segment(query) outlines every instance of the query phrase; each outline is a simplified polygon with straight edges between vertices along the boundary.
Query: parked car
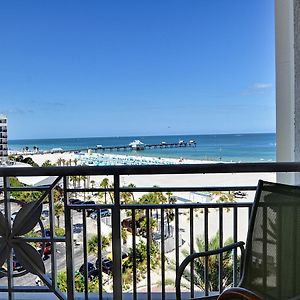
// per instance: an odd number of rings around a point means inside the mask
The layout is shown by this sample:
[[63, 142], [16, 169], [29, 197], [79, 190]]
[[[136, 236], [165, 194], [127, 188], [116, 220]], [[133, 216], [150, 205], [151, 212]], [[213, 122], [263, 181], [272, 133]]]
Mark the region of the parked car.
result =
[[70, 198], [69, 201], [70, 204], [81, 204], [84, 202], [82, 200], [75, 198]]
[[[84, 203], [85, 202], [81, 200], [76, 198], [71, 198], [70, 200], [69, 198], [69, 203], [72, 204], [80, 205]], [[78, 212], [82, 211], [82, 210], [78, 208], [78, 209], [75, 210]]]
[[[101, 261], [102, 271], [107, 274], [111, 274], [112, 273], [113, 265], [112, 261], [110, 259], [103, 257]], [[96, 269], [100, 269], [99, 261], [97, 258], [95, 265], [96, 265]]]
[[[91, 216], [89, 215], [95, 211], [96, 210], [92, 208], [90, 209], [86, 209], [86, 212], [87, 216]], [[89, 200], [82, 203], [86, 205], [92, 204], [95, 204], [95, 201], [91, 200]]]
[[[88, 277], [89, 275], [89, 273], [94, 270], [95, 270], [95, 267], [93, 263], [92, 262], [88, 262], [87, 265]], [[79, 273], [84, 276], [85, 270], [85, 266], [83, 263], [79, 269]]]
[[20, 263], [17, 259], [14, 253], [13, 254], [13, 270], [19, 272], [23, 271], [24, 269]]
[[49, 228], [45, 228], [43, 231], [39, 230], [38, 229], [37, 233], [40, 234], [45, 237], [50, 237], [51, 236], [51, 232]]
[[83, 226], [83, 224], [77, 223], [78, 224], [74, 224], [73, 227], [73, 233], [81, 233]]
[[43, 210], [41, 214], [42, 216], [42, 217], [46, 218], [49, 217], [49, 211], [47, 210]]
[[[100, 212], [100, 216], [101, 218], [104, 217], [110, 216], [111, 214], [110, 210], [105, 208], [106, 209], [101, 209]], [[97, 218], [97, 211], [95, 211], [91, 213], [90, 216], [92, 219], [96, 220]]]
[[93, 269], [95, 270], [90, 271], [88, 275], [89, 279], [93, 280], [92, 279], [99, 276], [99, 270], [97, 269]]
[[237, 198], [243, 198], [247, 196], [247, 193], [245, 192], [238, 191], [234, 192], [234, 197]]
[[93, 211], [95, 212], [92, 212], [89, 216], [91, 219], [96, 220], [97, 218], [97, 212]]
[[43, 259], [43, 260], [47, 260], [48, 259], [50, 254], [51, 254], [52, 250], [51, 242], [45, 242], [44, 245], [44, 249], [43, 247], [43, 243], [41, 243], [39, 244], [39, 248], [37, 250], [40, 254]]
[[50, 229], [44, 229], [44, 236], [46, 237], [50, 237], [51, 235]]
[[111, 215], [111, 211], [107, 209], [101, 209], [100, 212], [101, 217], [106, 217]]
[[44, 248], [44, 255], [46, 255], [46, 256], [51, 254], [52, 249], [51, 244], [50, 242], [46, 242]]

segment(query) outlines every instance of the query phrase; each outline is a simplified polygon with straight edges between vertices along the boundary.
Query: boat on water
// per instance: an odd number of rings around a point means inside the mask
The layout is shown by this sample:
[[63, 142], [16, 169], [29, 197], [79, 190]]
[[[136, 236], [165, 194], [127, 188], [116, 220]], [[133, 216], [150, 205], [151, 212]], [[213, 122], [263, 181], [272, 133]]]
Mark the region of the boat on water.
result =
[[145, 144], [139, 140], [134, 140], [133, 142], [129, 143], [129, 147], [130, 145], [132, 149], [135, 150], [143, 150], [145, 148]]

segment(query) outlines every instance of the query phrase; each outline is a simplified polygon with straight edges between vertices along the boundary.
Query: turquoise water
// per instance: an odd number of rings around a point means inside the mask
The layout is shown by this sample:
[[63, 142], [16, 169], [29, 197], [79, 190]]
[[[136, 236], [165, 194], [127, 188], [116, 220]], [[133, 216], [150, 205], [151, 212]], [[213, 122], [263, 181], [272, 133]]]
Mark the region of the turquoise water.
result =
[[106, 151], [103, 153], [109, 153], [137, 155], [160, 157], [180, 158], [189, 159], [214, 160], [244, 162], [275, 161], [276, 138], [275, 133], [268, 133], [264, 134], [233, 134], [211, 135], [188, 135], [166, 136], [142, 136], [120, 137], [106, 137], [53, 139], [9, 140], [9, 150], [21, 150], [27, 146], [31, 150], [35, 146], [42, 150], [49, 150], [54, 148], [73, 149], [95, 147], [100, 144], [103, 146], [127, 145], [137, 138], [146, 144], [154, 144], [163, 142], [170, 143], [175, 143], [181, 140], [188, 141], [193, 140], [197, 142], [197, 147], [176, 148], [164, 149], [152, 149], [140, 151]]

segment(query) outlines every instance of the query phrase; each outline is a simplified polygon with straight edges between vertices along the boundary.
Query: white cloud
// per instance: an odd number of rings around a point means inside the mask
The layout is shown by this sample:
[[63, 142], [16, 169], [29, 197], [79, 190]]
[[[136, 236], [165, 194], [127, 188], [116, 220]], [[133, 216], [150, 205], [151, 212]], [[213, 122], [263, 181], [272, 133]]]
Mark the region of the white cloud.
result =
[[251, 88], [251, 89], [256, 90], [263, 90], [272, 88], [272, 84], [266, 83], [255, 83]]
[[269, 83], [254, 83], [245, 90], [243, 91], [241, 91], [240, 95], [243, 96], [261, 95], [263, 95], [269, 91], [272, 91], [273, 87], [273, 85]]
[[232, 97], [240, 96], [238, 97], [261, 95], [265, 95], [265, 94], [270, 92], [274, 92], [274, 88], [273, 84], [267, 83], [262, 83], [258, 82], [251, 85], [250, 85], [244, 89], [240, 90], [228, 92], [225, 94], [217, 96], [220, 97]]
[[13, 108], [4, 109], [3, 111], [6, 115], [15, 114], [21, 115], [29, 113], [34, 113], [34, 110], [30, 109], [26, 109], [13, 107]]

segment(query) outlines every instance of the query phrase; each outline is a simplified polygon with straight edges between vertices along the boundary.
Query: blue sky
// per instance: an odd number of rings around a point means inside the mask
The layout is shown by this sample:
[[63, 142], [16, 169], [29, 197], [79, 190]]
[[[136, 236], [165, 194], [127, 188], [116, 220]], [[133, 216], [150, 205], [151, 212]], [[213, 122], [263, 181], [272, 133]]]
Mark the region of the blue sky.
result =
[[275, 132], [275, 81], [274, 14], [273, 0], [200, 0], [178, 1], [174, 0], [82, 1], [63, 1], [14, 0], [0, 2], [0, 112], [7, 114], [9, 121], [9, 139], [36, 138], [109, 136], [222, 133]]

